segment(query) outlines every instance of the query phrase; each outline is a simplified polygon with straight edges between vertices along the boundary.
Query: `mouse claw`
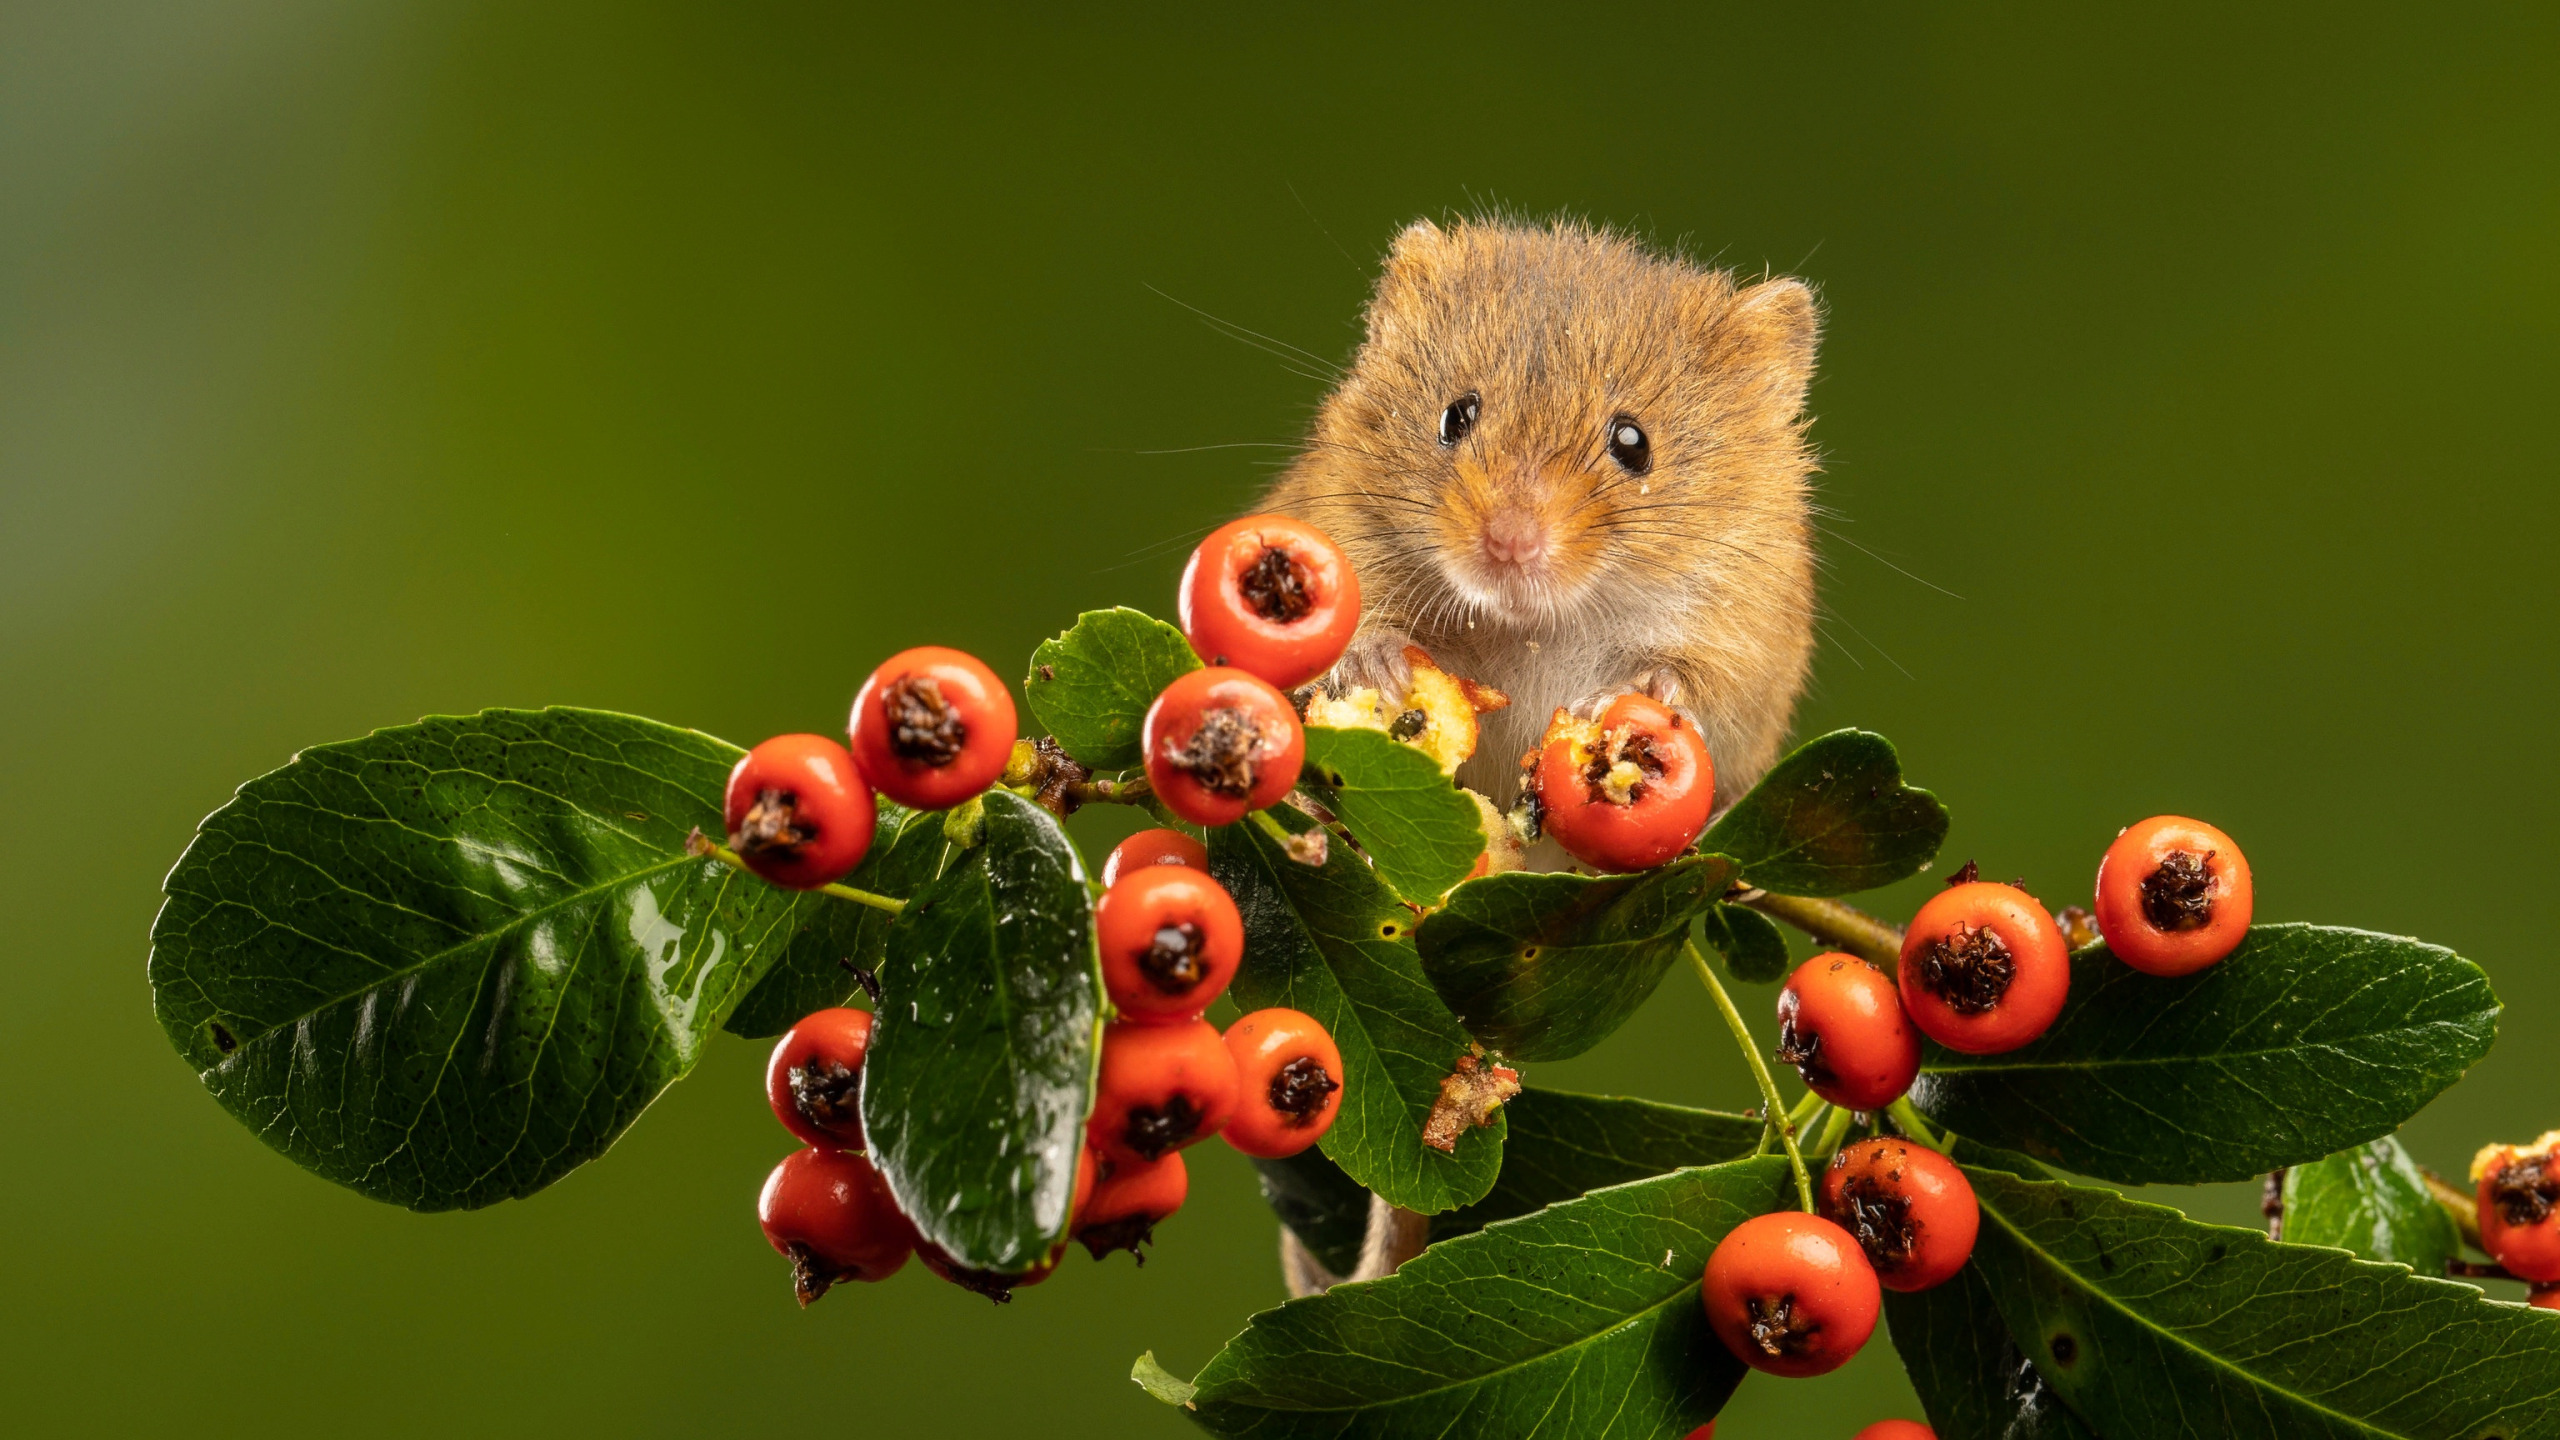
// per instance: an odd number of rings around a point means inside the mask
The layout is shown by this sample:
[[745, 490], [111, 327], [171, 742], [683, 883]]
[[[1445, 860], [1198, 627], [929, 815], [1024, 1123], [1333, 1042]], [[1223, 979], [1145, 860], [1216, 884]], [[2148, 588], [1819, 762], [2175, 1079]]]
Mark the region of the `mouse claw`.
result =
[[1411, 688], [1412, 664], [1404, 653], [1411, 641], [1399, 632], [1381, 630], [1364, 633], [1353, 640], [1325, 681], [1328, 691], [1338, 697], [1365, 686], [1385, 696], [1401, 697]]

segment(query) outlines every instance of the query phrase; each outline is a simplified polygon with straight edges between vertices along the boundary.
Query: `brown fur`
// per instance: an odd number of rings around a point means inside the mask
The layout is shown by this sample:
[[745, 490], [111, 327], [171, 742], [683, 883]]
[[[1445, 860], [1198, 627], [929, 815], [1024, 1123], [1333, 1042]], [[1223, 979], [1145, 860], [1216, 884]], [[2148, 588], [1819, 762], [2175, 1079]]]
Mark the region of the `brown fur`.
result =
[[[1349, 684], [1393, 680], [1408, 638], [1449, 668], [1509, 691], [1516, 703], [1488, 719], [1486, 738], [1461, 778], [1505, 804], [1516, 790], [1516, 764], [1555, 708], [1639, 688], [1681, 705], [1701, 723], [1716, 769], [1719, 804], [1727, 803], [1767, 770], [1788, 730], [1811, 652], [1814, 587], [1803, 398], [1812, 370], [1819, 314], [1811, 291], [1793, 279], [1751, 285], [1577, 222], [1417, 224], [1399, 235], [1367, 309], [1367, 335], [1345, 378], [1320, 409], [1307, 446], [1264, 503], [1321, 527], [1343, 546], [1363, 580], [1361, 634], [1337, 675]], [[1607, 426], [1623, 412], [1649, 435], [1653, 468], [1639, 480], [1608, 455]], [[1454, 448], [1438, 443], [1442, 410], [1469, 390], [1482, 396], [1477, 427]], [[1543, 536], [1535, 561], [1500, 561], [1508, 537]]]

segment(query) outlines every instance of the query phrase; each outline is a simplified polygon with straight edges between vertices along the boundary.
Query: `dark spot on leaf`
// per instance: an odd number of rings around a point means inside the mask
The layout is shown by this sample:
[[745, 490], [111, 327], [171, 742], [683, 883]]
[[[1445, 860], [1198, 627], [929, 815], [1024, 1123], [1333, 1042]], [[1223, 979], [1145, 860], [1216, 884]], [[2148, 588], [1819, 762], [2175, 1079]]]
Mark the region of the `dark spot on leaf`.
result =
[[238, 1042], [231, 1032], [218, 1021], [209, 1021], [207, 1026], [211, 1039], [222, 1054], [227, 1056], [235, 1052], [238, 1047]]
[[2075, 1337], [2066, 1332], [2054, 1334], [2050, 1342], [2050, 1351], [2056, 1362], [2067, 1367], [2076, 1363], [2078, 1348]]
[[1520, 957], [1523, 962], [1534, 962], [1542, 952], [1539, 946], [1532, 944], [1523, 947]]
[[2207, 1263], [2218, 1262], [2224, 1259], [2227, 1253], [2226, 1245], [2218, 1243], [2210, 1251]]
[[1390, 920], [1381, 924], [1379, 928], [1379, 934], [1382, 939], [1394, 939], [1403, 932], [1398, 922]]

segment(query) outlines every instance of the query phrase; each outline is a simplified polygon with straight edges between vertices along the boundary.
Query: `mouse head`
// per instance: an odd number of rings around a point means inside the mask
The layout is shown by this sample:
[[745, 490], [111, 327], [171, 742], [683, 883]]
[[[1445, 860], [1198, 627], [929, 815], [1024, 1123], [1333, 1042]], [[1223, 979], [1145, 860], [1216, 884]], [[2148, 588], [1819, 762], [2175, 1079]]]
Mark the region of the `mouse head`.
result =
[[1801, 407], [1813, 364], [1818, 309], [1807, 287], [1790, 279], [1737, 288], [1730, 275], [1652, 253], [1626, 238], [1568, 221], [1536, 226], [1468, 222], [1444, 229], [1424, 220], [1399, 235], [1366, 313], [1367, 335], [1344, 382], [1320, 411], [1307, 455], [1274, 496], [1344, 544], [1381, 613], [1419, 634], [1465, 621], [1546, 630], [1632, 595], [1755, 587], [1750, 568], [1767, 565], [1792, 593], [1810, 566]]

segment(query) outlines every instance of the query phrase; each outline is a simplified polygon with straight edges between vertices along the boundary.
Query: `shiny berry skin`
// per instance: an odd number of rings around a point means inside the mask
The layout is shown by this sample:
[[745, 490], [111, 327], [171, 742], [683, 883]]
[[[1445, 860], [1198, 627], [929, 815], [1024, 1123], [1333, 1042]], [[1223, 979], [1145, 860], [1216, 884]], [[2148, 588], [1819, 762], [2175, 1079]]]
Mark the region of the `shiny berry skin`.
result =
[[1147, 866], [1182, 865], [1205, 872], [1209, 869], [1206, 848], [1200, 841], [1180, 831], [1163, 828], [1149, 828], [1127, 837], [1109, 852], [1100, 870], [1101, 883], [1107, 888], [1115, 884], [1123, 873]]
[[1905, 1293], [1930, 1289], [1952, 1277], [1970, 1258], [1979, 1226], [1979, 1207], [1973, 1191], [1958, 1167], [1943, 1155], [1899, 1137], [1885, 1136], [1858, 1141], [1841, 1149], [1822, 1175], [1818, 1198], [1823, 1214], [1858, 1240], [1883, 1287]]
[[1139, 868], [1120, 877], [1095, 904], [1094, 923], [1107, 993], [1124, 1020], [1175, 1021], [1196, 1019], [1227, 987], [1241, 958], [1245, 938], [1240, 914], [1224, 887], [1204, 871], [1176, 865]]
[[1842, 952], [1814, 956], [1796, 969], [1778, 996], [1779, 1043], [1775, 1058], [1795, 1066], [1805, 1083], [1826, 1100], [1848, 1110], [1872, 1111], [1884, 1108], [1908, 1090], [1920, 1066], [1920, 1034], [1909, 1020], [1894, 982], [1862, 959]]
[[1234, 521], [1211, 533], [1193, 553], [1179, 586], [1179, 621], [1195, 652], [1207, 665], [1239, 667], [1283, 689], [1298, 686], [1328, 671], [1341, 656], [1355, 632], [1361, 611], [1360, 589], [1352, 566], [1330, 539], [1312, 525], [1281, 515], [1257, 515]]
[[2517, 1278], [2531, 1282], [2560, 1282], [2560, 1132], [2549, 1132], [2528, 1146], [2494, 1145], [2484, 1148], [2473, 1163], [2481, 1248]]
[[1934, 1430], [1925, 1424], [1903, 1419], [1887, 1419], [1870, 1424], [1859, 1431], [1852, 1440], [1937, 1440]]
[[1560, 710], [1543, 743], [1534, 775], [1545, 831], [1576, 859], [1603, 871], [1630, 872], [1658, 866], [1684, 852], [1703, 830], [1713, 808], [1714, 769], [1702, 736], [1686, 718], [1644, 695], [1628, 694], [1612, 699], [1595, 724], [1576, 721]]
[[1203, 1020], [1168, 1023], [1115, 1022], [1105, 1029], [1096, 1102], [1087, 1133], [1106, 1165], [1124, 1159], [1151, 1161], [1222, 1131], [1236, 1106], [1236, 1068], [1216, 1029]]
[[877, 814], [872, 788], [858, 771], [844, 747], [821, 735], [794, 734], [775, 737], [755, 746], [733, 766], [724, 797], [724, 823], [729, 846], [754, 873], [778, 886], [809, 890], [839, 879], [860, 864], [875, 837]]
[[1330, 1127], [1338, 1112], [1345, 1073], [1338, 1047], [1326, 1029], [1312, 1017], [1293, 1009], [1272, 1007], [1247, 1014], [1228, 1027], [1223, 1041], [1235, 1064], [1238, 1080], [1236, 1109], [1222, 1133], [1229, 1144], [1246, 1155], [1276, 1159], [1296, 1155], [1317, 1142]]
[[1128, 1250], [1144, 1262], [1139, 1246], [1152, 1240], [1152, 1227], [1178, 1211], [1187, 1197], [1187, 1166], [1178, 1150], [1151, 1162], [1124, 1158], [1111, 1163], [1110, 1173], [1096, 1185], [1092, 1199], [1075, 1225], [1074, 1236], [1096, 1261], [1118, 1250]]
[[769, 1244], [793, 1261], [795, 1291], [803, 1307], [817, 1299], [834, 1283], [850, 1280], [879, 1281], [898, 1271], [917, 1245], [913, 1228], [896, 1207], [887, 1186], [866, 1158], [836, 1150], [809, 1148], [786, 1157], [770, 1175], [759, 1197], [758, 1217]]
[[2227, 834], [2208, 824], [2176, 816], [2156, 816], [2126, 828], [2108, 848], [2098, 870], [2095, 899], [2096, 923], [2111, 953], [2135, 969], [2158, 976], [2180, 976], [2198, 971], [2223, 959], [2245, 938], [2251, 919], [2253, 892], [2249, 862]]
[[953, 807], [983, 792], [1003, 774], [1017, 737], [1017, 714], [1009, 690], [984, 663], [962, 651], [927, 645], [893, 655], [872, 673], [856, 696], [850, 720], [851, 752], [858, 767], [879, 793], [912, 808], [932, 810]]
[[1952, 885], [1924, 903], [1906, 932], [1900, 955], [1899, 987], [1906, 1012], [1923, 1033], [1947, 1047], [1970, 1055], [2012, 1051], [2041, 1035], [2060, 1013], [2068, 994], [2070, 967], [2066, 945], [2050, 914], [2032, 897], [2010, 885], [1974, 881]]
[[1798, 1378], [1827, 1373], [1853, 1357], [1871, 1335], [1881, 1305], [1879, 1281], [1854, 1238], [1836, 1224], [1816, 1216], [1790, 1211], [1756, 1216], [1731, 1230], [1710, 1255], [1700, 1286], [1708, 1324], [1737, 1358], [1766, 1373]]
[[1267, 682], [1240, 669], [1215, 667], [1190, 672], [1168, 686], [1147, 711], [1142, 728], [1145, 770], [1156, 794], [1179, 818], [1204, 826], [1225, 825], [1282, 800], [1296, 783], [1304, 758], [1304, 734], [1291, 702]]
[[778, 1120], [794, 1135], [814, 1147], [859, 1150], [865, 1145], [859, 1109], [860, 1072], [872, 1032], [873, 1015], [853, 1008], [830, 1008], [806, 1016], [780, 1038], [769, 1060], [766, 1081], [769, 1102]]

